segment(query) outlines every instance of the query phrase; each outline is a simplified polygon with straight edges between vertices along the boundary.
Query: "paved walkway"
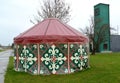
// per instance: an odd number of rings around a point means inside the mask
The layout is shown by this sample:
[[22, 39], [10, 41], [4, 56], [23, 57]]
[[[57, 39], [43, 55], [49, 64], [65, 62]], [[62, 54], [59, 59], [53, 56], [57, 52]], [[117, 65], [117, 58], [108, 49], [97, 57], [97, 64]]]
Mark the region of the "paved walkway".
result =
[[8, 51], [0, 52], [0, 83], [4, 83], [4, 77], [7, 66], [9, 60], [9, 56], [13, 55], [13, 50], [6, 50]]

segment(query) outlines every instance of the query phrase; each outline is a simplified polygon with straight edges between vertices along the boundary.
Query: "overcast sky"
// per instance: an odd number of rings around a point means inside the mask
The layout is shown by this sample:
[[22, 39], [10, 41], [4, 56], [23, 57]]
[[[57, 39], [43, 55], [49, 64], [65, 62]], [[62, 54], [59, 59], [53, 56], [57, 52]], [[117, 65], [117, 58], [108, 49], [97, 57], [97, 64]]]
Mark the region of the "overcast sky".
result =
[[[26, 30], [33, 26], [33, 25], [34, 24], [30, 23], [30, 19], [33, 19], [33, 15], [36, 15], [36, 12], [39, 6], [40, 6], [39, 1], [40, 0], [0, 0], [0, 44], [4, 45], [8, 45], [12, 43], [13, 42], [13, 38], [15, 37]], [[89, 23], [88, 19], [90, 19], [90, 16], [93, 16], [93, 9], [94, 5], [98, 4], [99, 3], [103, 3], [110, 4], [110, 24], [112, 27], [119, 28], [118, 32], [120, 33], [120, 10], [119, 12], [120, 4], [120, 0], [66, 0], [66, 2], [70, 4], [71, 8], [71, 20], [68, 24], [78, 30], [80, 29], [78, 28], [83, 28], [88, 25], [89, 25]]]

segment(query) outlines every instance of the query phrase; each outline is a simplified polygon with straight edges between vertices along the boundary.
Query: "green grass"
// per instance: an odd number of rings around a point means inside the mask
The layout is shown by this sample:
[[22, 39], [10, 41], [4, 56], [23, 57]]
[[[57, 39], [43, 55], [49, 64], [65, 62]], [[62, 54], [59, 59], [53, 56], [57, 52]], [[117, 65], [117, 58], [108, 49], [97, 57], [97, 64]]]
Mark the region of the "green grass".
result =
[[1, 53], [3, 50], [0, 50]]
[[0, 49], [0, 52], [6, 51], [6, 49]]
[[106, 53], [102, 54], [96, 54], [95, 56], [91, 56], [90, 59], [90, 64], [91, 68], [83, 71], [77, 72], [72, 74], [62, 75], [46, 75], [48, 76], [40, 75], [32, 75], [27, 73], [21, 72], [15, 72], [13, 69], [13, 57], [10, 57], [10, 59], [9, 63], [5, 77], [5, 83], [120, 83], [120, 53], [114, 53], [108, 54], [110, 53], [106, 54], [108, 53], [104, 54]]

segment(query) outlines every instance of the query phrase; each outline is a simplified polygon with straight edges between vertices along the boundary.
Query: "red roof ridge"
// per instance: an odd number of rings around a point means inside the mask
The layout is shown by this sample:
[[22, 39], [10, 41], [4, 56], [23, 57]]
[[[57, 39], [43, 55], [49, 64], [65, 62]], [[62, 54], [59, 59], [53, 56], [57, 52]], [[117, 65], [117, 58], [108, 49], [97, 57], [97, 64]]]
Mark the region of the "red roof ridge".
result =
[[[49, 25], [52, 19], [50, 17], [49, 19], [49, 24], [48, 22], [47, 28], [44, 34], [45, 35], [46, 35]], [[47, 20], [47, 19], [46, 18], [46, 20]]]

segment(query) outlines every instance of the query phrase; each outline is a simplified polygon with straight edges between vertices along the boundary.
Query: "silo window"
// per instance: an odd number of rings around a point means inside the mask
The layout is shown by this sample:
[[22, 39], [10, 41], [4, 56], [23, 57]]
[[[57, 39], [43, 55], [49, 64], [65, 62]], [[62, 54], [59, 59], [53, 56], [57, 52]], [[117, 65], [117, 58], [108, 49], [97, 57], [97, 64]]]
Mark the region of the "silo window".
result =
[[106, 44], [103, 45], [105, 51], [106, 50], [108, 49], [108, 45]]
[[95, 16], [101, 15], [100, 14], [100, 10], [101, 9], [97, 8], [95, 10]]

